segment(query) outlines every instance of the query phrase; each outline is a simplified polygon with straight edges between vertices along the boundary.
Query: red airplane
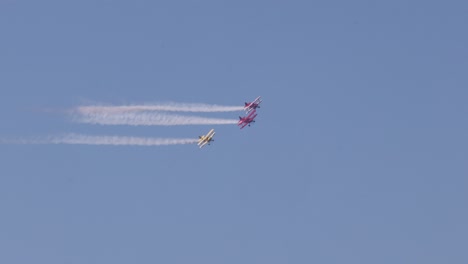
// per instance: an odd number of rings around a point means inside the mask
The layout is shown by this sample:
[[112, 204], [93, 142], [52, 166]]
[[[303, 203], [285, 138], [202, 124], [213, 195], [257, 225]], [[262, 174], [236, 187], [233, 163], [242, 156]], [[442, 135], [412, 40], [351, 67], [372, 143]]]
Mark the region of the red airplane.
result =
[[238, 127], [239, 125], [241, 130], [242, 129], [246, 126], [250, 126], [250, 124], [255, 122], [254, 118], [257, 116], [255, 108], [254, 110], [250, 112], [251, 113], [244, 117], [239, 117]]
[[245, 102], [245, 105], [244, 110], [248, 113], [253, 110], [257, 110], [255, 109], [260, 108], [260, 104], [262, 101], [260, 96], [259, 96], [252, 102]]

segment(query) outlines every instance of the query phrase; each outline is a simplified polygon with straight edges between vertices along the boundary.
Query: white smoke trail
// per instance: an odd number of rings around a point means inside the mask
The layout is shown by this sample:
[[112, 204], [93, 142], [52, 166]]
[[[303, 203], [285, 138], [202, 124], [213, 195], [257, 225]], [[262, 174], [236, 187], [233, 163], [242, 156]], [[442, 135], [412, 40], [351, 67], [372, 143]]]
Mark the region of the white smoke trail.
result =
[[156, 112], [143, 112], [141, 113], [122, 113], [118, 114], [100, 113], [92, 113], [84, 115], [78, 115], [74, 117], [74, 120], [81, 123], [85, 123], [105, 125], [121, 125], [144, 126], [164, 126], [187, 125], [214, 125], [237, 124], [238, 120], [234, 119], [230, 119], [208, 118], [196, 116], [175, 115]]
[[45, 138], [32, 140], [24, 139], [15, 139], [11, 140], [3, 139], [0, 140], [0, 144], [66, 144], [89, 145], [102, 145], [125, 146], [123, 145], [132, 146], [156, 146], [169, 145], [192, 144], [197, 143], [198, 139], [182, 138], [158, 138], [136, 137], [114, 136], [93, 136], [77, 134], [68, 134], [61, 136], [53, 136]]
[[153, 104], [133, 105], [111, 106], [101, 106], [97, 105], [85, 106], [76, 107], [75, 111], [81, 114], [112, 113], [112, 114], [133, 112], [152, 111], [182, 112], [228, 112], [243, 111], [245, 107], [239, 106], [227, 106], [204, 104], [175, 103], [174, 103], [167, 103], [163, 104]]

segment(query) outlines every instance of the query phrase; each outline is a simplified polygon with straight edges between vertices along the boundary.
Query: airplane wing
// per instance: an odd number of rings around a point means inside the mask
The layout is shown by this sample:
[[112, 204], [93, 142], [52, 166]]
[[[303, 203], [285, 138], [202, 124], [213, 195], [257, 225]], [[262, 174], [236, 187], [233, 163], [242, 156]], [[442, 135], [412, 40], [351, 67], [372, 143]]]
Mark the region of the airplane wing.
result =
[[261, 97], [260, 96], [256, 98], [253, 103], [260, 104], [261, 102], [261, 98], [260, 100]]
[[214, 136], [215, 132], [214, 129], [211, 129], [206, 136], [210, 139]]
[[205, 138], [203, 137], [201, 137], [198, 142], [198, 145], [200, 145], [205, 142]]
[[208, 145], [208, 141], [204, 141], [203, 143], [199, 144], [200, 148], [203, 148], [207, 143]]
[[206, 139], [207, 144], [208, 143], [211, 142], [213, 137], [214, 137], [215, 132], [213, 132], [213, 133], [209, 135]]

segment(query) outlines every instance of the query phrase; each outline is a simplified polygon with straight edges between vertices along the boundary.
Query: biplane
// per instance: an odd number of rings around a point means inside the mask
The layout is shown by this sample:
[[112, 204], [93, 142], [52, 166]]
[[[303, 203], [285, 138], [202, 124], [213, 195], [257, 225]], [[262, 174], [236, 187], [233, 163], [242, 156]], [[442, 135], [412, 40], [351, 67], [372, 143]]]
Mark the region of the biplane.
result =
[[238, 127], [239, 125], [241, 130], [242, 129], [246, 126], [250, 126], [252, 122], [253, 123], [255, 122], [255, 118], [257, 115], [256, 110], [252, 110], [247, 116], [243, 117], [240, 117], [239, 115]]
[[212, 129], [205, 135], [199, 136], [199, 139], [198, 144], [200, 148], [204, 147], [207, 143], [209, 146], [211, 142], [214, 141], [213, 138], [215, 134], [215, 133], [214, 129]]
[[251, 102], [245, 102], [244, 110], [248, 113], [252, 111], [253, 110], [257, 110], [255, 109], [260, 108], [260, 104], [262, 101], [260, 96], [253, 101]]

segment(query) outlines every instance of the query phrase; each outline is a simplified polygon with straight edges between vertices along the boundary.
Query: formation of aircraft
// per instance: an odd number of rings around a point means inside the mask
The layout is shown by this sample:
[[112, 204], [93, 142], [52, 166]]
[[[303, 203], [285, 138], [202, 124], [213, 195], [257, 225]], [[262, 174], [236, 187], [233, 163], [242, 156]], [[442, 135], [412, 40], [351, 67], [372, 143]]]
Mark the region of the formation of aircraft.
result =
[[240, 126], [240, 129], [243, 129], [246, 125], [250, 126], [252, 122], [253, 124], [255, 121], [255, 117], [257, 116], [256, 111], [257, 110], [252, 110], [247, 116], [243, 117], [239, 116], [239, 119], [238, 126]]
[[251, 102], [245, 102], [244, 110], [248, 113], [253, 110], [257, 110], [255, 109], [260, 108], [260, 104], [262, 101], [260, 96], [253, 101]]
[[[246, 126], [250, 126], [253, 123], [255, 123], [255, 119], [257, 116], [256, 108], [260, 108], [260, 104], [262, 101], [260, 96], [253, 101], [251, 102], [246, 102], [245, 105], [244, 110], [246, 111], [247, 115], [243, 117], [239, 116], [239, 120], [237, 125], [242, 129], [246, 127]], [[214, 129], [212, 129], [205, 135], [199, 136], [198, 145], [201, 149], [202, 148], [206, 145], [210, 145], [211, 142], [215, 140], [213, 138], [215, 134], [215, 133]]]
[[215, 133], [214, 129], [212, 129], [205, 135], [199, 136], [199, 139], [198, 144], [200, 148], [201, 148], [208, 144], [209, 146], [211, 142], [215, 140], [213, 138], [215, 134]]

